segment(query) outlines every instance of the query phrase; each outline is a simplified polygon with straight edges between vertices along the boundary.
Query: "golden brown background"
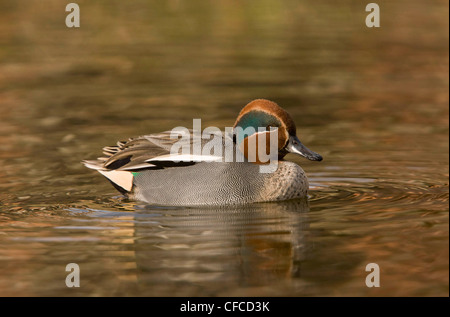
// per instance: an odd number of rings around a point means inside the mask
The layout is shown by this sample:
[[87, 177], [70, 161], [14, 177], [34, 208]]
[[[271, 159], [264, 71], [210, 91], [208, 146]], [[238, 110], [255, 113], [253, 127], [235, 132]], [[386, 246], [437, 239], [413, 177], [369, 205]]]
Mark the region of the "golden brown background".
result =
[[[113, 1], [77, 1], [81, 10], [81, 28], [71, 30], [65, 26], [65, 1], [1, 0], [0, 11], [0, 296], [134, 296], [448, 296], [448, 278], [448, 126], [448, 1], [377, 1], [381, 10], [381, 28], [371, 29], [365, 27], [366, 1], [227, 0]], [[101, 147], [126, 138], [192, 124], [192, 118], [201, 118], [204, 126], [230, 127], [241, 107], [254, 98], [274, 99], [294, 116], [301, 141], [324, 156], [324, 162], [318, 163], [287, 156], [303, 166], [312, 184], [309, 202], [290, 202], [223, 209], [176, 209], [155, 207], [121, 199], [105, 179], [80, 165], [82, 159], [99, 157]], [[81, 269], [81, 288], [71, 290], [64, 285], [66, 263], [77, 262]], [[381, 288], [366, 288], [364, 266], [373, 261], [381, 267]]]

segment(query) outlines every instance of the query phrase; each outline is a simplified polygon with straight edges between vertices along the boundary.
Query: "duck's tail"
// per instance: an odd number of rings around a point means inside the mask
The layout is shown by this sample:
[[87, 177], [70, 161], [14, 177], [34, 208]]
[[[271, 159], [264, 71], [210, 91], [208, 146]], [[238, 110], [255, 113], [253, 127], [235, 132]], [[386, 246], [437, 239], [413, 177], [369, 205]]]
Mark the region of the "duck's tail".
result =
[[104, 167], [104, 162], [103, 158], [100, 158], [96, 160], [83, 160], [82, 162], [86, 167], [91, 169], [96, 170], [108, 179], [113, 185], [117, 189], [122, 193], [127, 193], [131, 192], [133, 185], [133, 177], [134, 179], [133, 173], [129, 171], [119, 170], [110, 170]]

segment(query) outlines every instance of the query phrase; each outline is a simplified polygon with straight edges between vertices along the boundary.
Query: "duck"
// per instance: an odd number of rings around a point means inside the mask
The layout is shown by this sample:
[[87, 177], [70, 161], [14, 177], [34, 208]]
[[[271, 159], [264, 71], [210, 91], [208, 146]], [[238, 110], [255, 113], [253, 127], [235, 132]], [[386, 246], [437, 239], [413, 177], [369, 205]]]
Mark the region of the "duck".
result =
[[[245, 105], [239, 113], [232, 128], [226, 129], [224, 133], [217, 128], [200, 131], [181, 127], [168, 131], [131, 138], [126, 141], [119, 141], [116, 145], [104, 147], [102, 156], [94, 160], [82, 160], [85, 166], [98, 172], [108, 179], [115, 188], [128, 199], [139, 201], [154, 205], [169, 206], [242, 205], [246, 204], [307, 198], [309, 187], [308, 179], [304, 171], [298, 164], [284, 159], [287, 154], [292, 153], [313, 161], [323, 161], [321, 155], [309, 149], [299, 140], [295, 123], [290, 114], [276, 103], [265, 99], [256, 99]], [[266, 144], [266, 149], [259, 150]]]

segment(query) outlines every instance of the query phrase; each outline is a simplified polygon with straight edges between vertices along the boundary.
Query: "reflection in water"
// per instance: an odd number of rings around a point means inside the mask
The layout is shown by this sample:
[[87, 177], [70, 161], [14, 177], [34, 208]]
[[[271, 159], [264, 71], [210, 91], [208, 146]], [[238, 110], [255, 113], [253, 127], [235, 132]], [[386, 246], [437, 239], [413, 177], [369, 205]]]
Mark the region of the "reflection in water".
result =
[[[354, 252], [343, 255], [336, 246], [341, 245], [338, 241], [331, 245], [311, 244], [307, 237], [311, 234], [308, 217], [309, 206], [307, 200], [295, 200], [283, 202], [258, 204], [241, 208], [171, 208], [129, 204], [126, 211], [112, 211], [93, 209], [70, 208], [58, 223], [66, 221], [71, 225], [50, 226], [46, 223], [33, 223], [28, 226], [34, 230], [24, 230], [10, 239], [11, 249], [2, 254], [11, 256], [15, 245], [23, 242], [33, 246], [34, 252], [24, 252], [22, 259], [15, 254], [16, 259], [24, 261], [20, 268], [6, 267], [13, 277], [26, 276], [28, 280], [26, 295], [51, 294], [57, 291], [61, 295], [83, 295], [87, 294], [108, 295], [171, 296], [192, 296], [206, 294], [216, 296], [236, 296], [248, 294], [271, 295], [284, 295], [314, 294], [318, 289], [310, 285], [325, 283], [329, 286], [345, 283], [361, 260], [361, 256]], [[73, 262], [79, 264], [82, 272], [82, 288], [76, 290], [64, 288], [64, 266]], [[45, 255], [47, 266], [38, 272], [33, 270], [33, 262]], [[328, 266], [331, 260], [337, 263], [331, 270]], [[339, 264], [343, 256], [349, 264]], [[9, 226], [22, 226], [11, 220]], [[96, 284], [101, 279], [101, 285]]]
[[[448, 4], [444, 1], [381, 1], [381, 29], [367, 29], [364, 24], [366, 13], [360, 1], [349, 1], [338, 6], [332, 1], [263, 0], [259, 1], [113, 1], [79, 2], [82, 11], [81, 26], [77, 31], [64, 26], [65, 9], [58, 0], [46, 0], [45, 11], [39, 1], [5, 0], [0, 1], [0, 280], [0, 295], [152, 295], [335, 296], [448, 296]], [[301, 164], [311, 183], [310, 202], [296, 201], [225, 209], [163, 208], [144, 205], [114, 197], [117, 193], [100, 177], [82, 167], [81, 159], [98, 155], [98, 148], [124, 138], [167, 130], [177, 126], [192, 126], [192, 118], [201, 118], [206, 126], [229, 127], [244, 104], [259, 97], [276, 101], [293, 115], [300, 139], [325, 156], [321, 165], [287, 155], [287, 159]], [[366, 263], [379, 263], [382, 273], [380, 289], [369, 289], [364, 285]], [[64, 285], [66, 263], [81, 264], [81, 289], [69, 289]]]
[[[308, 204], [305, 200], [280, 203], [259, 204], [242, 208], [210, 209], [197, 209], [191, 208], [185, 211], [164, 210], [164, 217], [152, 217], [138, 220], [135, 225], [135, 243], [138, 272], [146, 272], [138, 275], [138, 279], [144, 289], [151, 289], [152, 284], [170, 281], [179, 287], [179, 293], [184, 294], [183, 285], [188, 285], [200, 294], [202, 289], [207, 289], [211, 295], [237, 293], [243, 289], [262, 287], [266, 285], [277, 285], [280, 280], [288, 282], [299, 275], [299, 265], [305, 258], [307, 250], [306, 233]], [[143, 210], [147, 213], [156, 211], [147, 207]], [[159, 291], [155, 289], [155, 295]]]

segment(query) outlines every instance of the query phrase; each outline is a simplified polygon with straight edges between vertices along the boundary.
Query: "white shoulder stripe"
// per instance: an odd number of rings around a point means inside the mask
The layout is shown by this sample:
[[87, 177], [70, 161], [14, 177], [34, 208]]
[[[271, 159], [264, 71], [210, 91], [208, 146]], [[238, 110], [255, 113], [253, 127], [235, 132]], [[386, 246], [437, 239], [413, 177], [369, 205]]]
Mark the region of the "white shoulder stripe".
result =
[[148, 168], [156, 166], [153, 164], [147, 163], [143, 163], [141, 164], [129, 166], [125, 166], [124, 168], [121, 167], [116, 170], [120, 171], [123, 171], [134, 170]]
[[177, 154], [175, 155], [169, 154], [167, 155], [163, 155], [155, 157], [145, 161], [145, 162], [160, 161], [187, 162], [219, 162], [223, 160], [223, 157], [217, 156], [207, 155], [203, 155], [181, 154]]

